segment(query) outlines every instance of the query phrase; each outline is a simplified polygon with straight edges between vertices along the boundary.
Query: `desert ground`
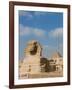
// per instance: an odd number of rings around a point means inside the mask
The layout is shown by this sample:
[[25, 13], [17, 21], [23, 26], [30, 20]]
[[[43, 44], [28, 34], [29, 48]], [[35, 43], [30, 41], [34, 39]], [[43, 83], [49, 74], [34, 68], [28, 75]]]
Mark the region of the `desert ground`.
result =
[[62, 72], [55, 71], [53, 72], [42, 72], [35, 74], [37, 73], [27, 73], [22, 77], [20, 78], [22, 79], [35, 78], [48, 78], [53, 77], [51, 78], [56, 77], [63, 77], [63, 72], [61, 71]]

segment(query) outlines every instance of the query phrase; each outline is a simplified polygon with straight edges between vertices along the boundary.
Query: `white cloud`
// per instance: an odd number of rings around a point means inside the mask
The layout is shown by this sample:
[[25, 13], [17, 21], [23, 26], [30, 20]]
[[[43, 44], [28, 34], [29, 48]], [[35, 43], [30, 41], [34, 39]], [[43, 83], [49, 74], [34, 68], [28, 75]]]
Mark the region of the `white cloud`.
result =
[[[47, 32], [44, 30], [37, 28], [35, 28], [24, 26], [21, 24], [20, 25], [20, 36], [33, 35], [40, 37], [44, 37], [45, 36]], [[48, 37], [49, 36], [53, 38], [63, 37], [61, 36], [63, 36], [63, 32], [62, 28], [57, 28], [53, 30], [52, 30], [48, 33]]]
[[35, 11], [32, 15], [32, 13], [29, 12], [31, 11], [19, 11], [19, 15], [21, 16], [25, 16], [29, 18], [33, 18], [33, 16], [37, 16], [44, 15], [47, 13]]
[[32, 14], [28, 13], [30, 12], [24, 11], [20, 11], [19, 14], [21, 16], [25, 16], [29, 18], [32, 18], [33, 17]]
[[33, 31], [36, 36], [41, 36], [39, 37], [44, 36], [45, 36], [45, 31], [40, 29], [34, 29], [34, 31]]
[[24, 27], [21, 23], [20, 25], [20, 31], [19, 29], [20, 33], [20, 36], [33, 35], [40, 37], [44, 37], [45, 35], [45, 31], [41, 29], [29, 27], [24, 26], [26, 27]]
[[40, 12], [36, 11], [38, 12], [34, 12], [34, 15], [38, 16], [47, 14], [44, 12]]
[[63, 29], [61, 28], [57, 28], [55, 30], [51, 30], [49, 33], [49, 36], [54, 37], [62, 37], [63, 35]]
[[20, 35], [22, 36], [25, 35], [29, 35], [31, 33], [29, 28], [28, 27], [24, 27], [24, 26], [20, 24], [20, 29], [19, 27], [20, 31]]

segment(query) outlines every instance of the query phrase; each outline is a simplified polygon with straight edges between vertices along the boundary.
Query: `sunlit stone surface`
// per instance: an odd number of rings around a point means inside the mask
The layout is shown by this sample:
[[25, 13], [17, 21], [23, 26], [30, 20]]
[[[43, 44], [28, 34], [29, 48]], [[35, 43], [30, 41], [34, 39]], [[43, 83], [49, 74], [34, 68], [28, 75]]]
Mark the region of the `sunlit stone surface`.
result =
[[[42, 47], [39, 42], [35, 41], [37, 40], [31, 40], [33, 41], [29, 41], [27, 44], [27, 46], [24, 51], [24, 56], [25, 56], [23, 60], [21, 62], [20, 60], [19, 67], [19, 77], [20, 79], [29, 78], [43, 77], [47, 77], [50, 76], [48, 77], [52, 76], [53, 77], [55, 73], [55, 77], [56, 76], [62, 76], [63, 74], [62, 75], [63, 66], [63, 62], [62, 57], [58, 54], [60, 53], [55, 53], [51, 59], [49, 60], [46, 58], [42, 57]], [[60, 70], [61, 72], [62, 73], [59, 72]], [[52, 73], [53, 71], [54, 73]], [[60, 73], [57, 73], [58, 72]]]

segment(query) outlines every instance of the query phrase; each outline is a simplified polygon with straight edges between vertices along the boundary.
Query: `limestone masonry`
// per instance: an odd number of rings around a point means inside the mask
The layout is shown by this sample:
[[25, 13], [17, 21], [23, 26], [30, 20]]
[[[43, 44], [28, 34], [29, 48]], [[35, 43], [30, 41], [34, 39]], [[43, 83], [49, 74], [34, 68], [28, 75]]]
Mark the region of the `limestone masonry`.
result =
[[48, 58], [42, 57], [42, 47], [39, 42], [36, 41], [36, 40], [32, 40], [28, 42], [27, 45], [27, 46], [24, 51], [24, 59], [23, 60], [19, 62], [19, 76], [20, 80], [22, 78], [28, 78], [29, 76], [29, 74], [37, 74], [47, 72], [47, 73], [51, 71], [62, 71], [63, 69], [63, 61], [61, 55], [59, 53], [55, 53], [51, 58], [50, 60], [46, 59]]

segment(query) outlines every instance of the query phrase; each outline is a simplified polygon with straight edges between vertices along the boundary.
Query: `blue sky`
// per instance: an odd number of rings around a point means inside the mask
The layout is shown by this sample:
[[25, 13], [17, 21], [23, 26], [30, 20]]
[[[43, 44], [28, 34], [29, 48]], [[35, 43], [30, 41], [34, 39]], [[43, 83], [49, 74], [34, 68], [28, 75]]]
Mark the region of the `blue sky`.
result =
[[28, 11], [20, 10], [19, 13], [19, 59], [22, 59], [24, 55], [24, 48], [26, 47], [26, 43], [30, 40], [37, 40], [42, 46], [43, 50], [42, 54], [43, 52], [43, 57], [51, 57], [53, 53], [57, 51], [61, 53], [62, 56], [63, 52], [63, 13], [51, 12], [46, 12], [32, 11]]

